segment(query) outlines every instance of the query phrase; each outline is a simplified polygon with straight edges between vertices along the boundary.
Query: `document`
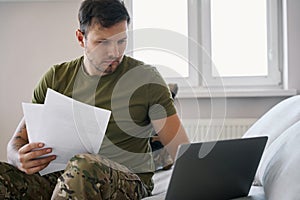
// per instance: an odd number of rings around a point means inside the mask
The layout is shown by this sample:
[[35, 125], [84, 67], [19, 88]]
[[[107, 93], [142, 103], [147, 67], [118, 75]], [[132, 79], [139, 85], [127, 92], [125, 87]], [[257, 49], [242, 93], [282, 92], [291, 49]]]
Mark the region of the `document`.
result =
[[29, 142], [41, 142], [45, 144], [45, 147], [50, 147], [54, 150], [48, 155], [55, 155], [58, 157], [53, 161], [43, 170], [39, 172], [42, 175], [65, 169], [68, 161], [75, 155], [81, 153], [87, 153], [96, 154], [98, 153], [104, 137], [111, 113], [111, 111], [85, 104], [63, 95], [51, 89], [48, 89], [44, 104], [39, 104], [23, 103], [22, 105], [28, 134]]

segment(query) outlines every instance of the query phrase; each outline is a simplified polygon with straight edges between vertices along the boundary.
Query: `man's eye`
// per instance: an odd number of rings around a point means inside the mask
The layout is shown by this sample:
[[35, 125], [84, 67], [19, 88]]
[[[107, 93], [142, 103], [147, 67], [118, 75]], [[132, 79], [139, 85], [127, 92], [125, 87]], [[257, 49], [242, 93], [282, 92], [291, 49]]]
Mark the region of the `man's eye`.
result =
[[123, 40], [118, 41], [118, 44], [122, 44], [126, 42], [126, 39], [121, 39]]
[[96, 42], [99, 44], [106, 45], [109, 43], [107, 40], [106, 40], [101, 40]]

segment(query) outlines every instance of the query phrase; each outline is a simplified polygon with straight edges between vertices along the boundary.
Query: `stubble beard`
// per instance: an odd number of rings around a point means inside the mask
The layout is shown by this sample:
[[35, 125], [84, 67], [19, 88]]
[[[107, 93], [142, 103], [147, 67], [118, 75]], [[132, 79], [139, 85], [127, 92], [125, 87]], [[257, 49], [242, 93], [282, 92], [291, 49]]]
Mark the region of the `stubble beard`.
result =
[[113, 63], [106, 65], [104, 64], [106, 63], [99, 63], [99, 64], [92, 59], [90, 57], [87, 53], [86, 55], [88, 62], [89, 60], [89, 64], [92, 68], [94, 72], [94, 70], [98, 72], [99, 72], [104, 75], [113, 73], [113, 67], [114, 69], [113, 65], [115, 64], [117, 65], [120, 63], [116, 60], [117, 61], [113, 61], [118, 63]]

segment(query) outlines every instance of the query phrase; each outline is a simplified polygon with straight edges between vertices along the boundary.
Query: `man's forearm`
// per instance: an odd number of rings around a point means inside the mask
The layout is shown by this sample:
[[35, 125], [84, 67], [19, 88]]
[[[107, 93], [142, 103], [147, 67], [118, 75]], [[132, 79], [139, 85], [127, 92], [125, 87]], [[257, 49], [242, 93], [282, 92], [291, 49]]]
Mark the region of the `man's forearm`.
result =
[[173, 115], [161, 120], [154, 120], [153, 119], [152, 124], [156, 132], [157, 132], [161, 142], [166, 148], [168, 152], [172, 157], [174, 159], [175, 159], [177, 151], [178, 146], [181, 144], [185, 143], [189, 143], [189, 140], [177, 114]]
[[23, 146], [28, 143], [28, 139], [27, 134], [26, 125], [23, 119], [18, 126], [13, 136], [9, 142], [7, 146], [7, 156], [8, 162], [16, 166], [17, 166], [18, 162], [18, 150]]

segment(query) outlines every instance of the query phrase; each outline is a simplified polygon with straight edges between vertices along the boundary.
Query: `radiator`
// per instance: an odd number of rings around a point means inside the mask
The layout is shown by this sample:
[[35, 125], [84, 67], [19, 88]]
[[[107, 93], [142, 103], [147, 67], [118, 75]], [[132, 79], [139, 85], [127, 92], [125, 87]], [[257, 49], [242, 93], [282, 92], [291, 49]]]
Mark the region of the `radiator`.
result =
[[236, 119], [233, 118], [229, 119], [224, 119], [226, 120], [218, 119], [212, 119], [214, 120], [206, 119], [190, 119], [182, 120], [183, 125], [191, 142], [210, 141], [214, 140], [218, 140], [238, 138], [242, 137], [243, 135], [257, 119], [252, 118]]

